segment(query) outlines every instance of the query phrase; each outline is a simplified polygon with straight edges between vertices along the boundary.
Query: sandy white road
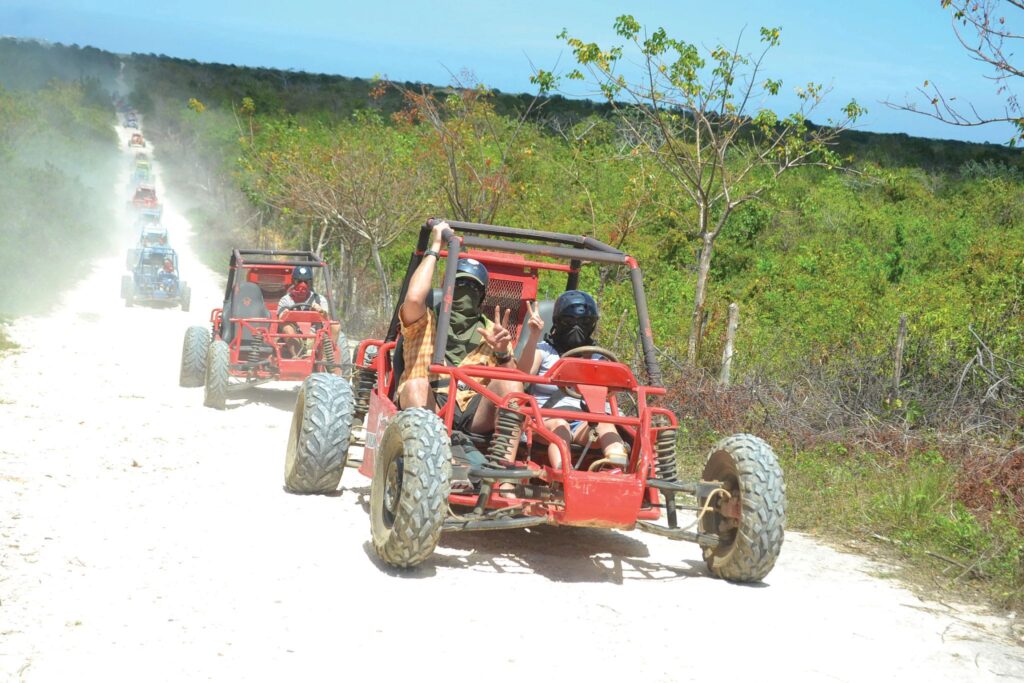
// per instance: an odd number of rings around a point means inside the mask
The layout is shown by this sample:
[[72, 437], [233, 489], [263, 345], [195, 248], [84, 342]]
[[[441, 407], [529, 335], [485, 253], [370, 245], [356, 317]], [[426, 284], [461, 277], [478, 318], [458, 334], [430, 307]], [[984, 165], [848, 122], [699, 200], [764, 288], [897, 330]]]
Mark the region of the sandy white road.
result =
[[[877, 578], [886, 569], [858, 556], [838, 553], [801, 534], [789, 533], [779, 564], [762, 586], [737, 586], [708, 577], [696, 547], [638, 533], [554, 528], [444, 536], [432, 562], [404, 575], [385, 568], [373, 556], [365, 507], [369, 482], [349, 469], [338, 497], [297, 497], [282, 491], [283, 456], [294, 392], [288, 384], [253, 389], [219, 412], [202, 407], [201, 391], [176, 386], [181, 339], [187, 324], [202, 323], [223, 294], [220, 276], [203, 269], [188, 248], [189, 225], [168, 204], [165, 218], [193, 292], [192, 313], [138, 307], [126, 309], [118, 296], [124, 249], [96, 263], [90, 275], [49, 315], [19, 320], [11, 331], [23, 348], [0, 361], [0, 681], [243, 681], [364, 678], [417, 681], [484, 676], [496, 680], [674, 681], [728, 679], [811, 681], [976, 681], [1024, 679], [1024, 650], [1014, 644], [1009, 619], [919, 600], [890, 580]], [[122, 182], [115, 202], [128, 196]]]

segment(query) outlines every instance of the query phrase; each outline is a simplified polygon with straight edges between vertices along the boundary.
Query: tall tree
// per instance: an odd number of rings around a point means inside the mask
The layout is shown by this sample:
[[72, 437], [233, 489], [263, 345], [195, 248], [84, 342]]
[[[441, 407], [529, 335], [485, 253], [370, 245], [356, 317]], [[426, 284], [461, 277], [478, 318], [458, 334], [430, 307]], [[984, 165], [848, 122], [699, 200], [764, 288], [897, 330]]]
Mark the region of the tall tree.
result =
[[[755, 54], [741, 52], [739, 39], [734, 47], [718, 45], [709, 50], [670, 37], [662, 27], [648, 34], [632, 16], [622, 15], [614, 23], [615, 32], [639, 54], [639, 70], [621, 74], [625, 53], [623, 46], [604, 48], [562, 32], [580, 67], [566, 75], [570, 79], [595, 81], [629, 134], [635, 153], [646, 155], [657, 163], [695, 211], [679, 206], [679, 214], [693, 216], [688, 236], [699, 241], [697, 275], [687, 353], [688, 364], [695, 365], [702, 331], [708, 283], [715, 242], [739, 205], [763, 198], [781, 174], [793, 168], [812, 164], [833, 166], [839, 163], [829, 145], [865, 111], [853, 100], [843, 108], [840, 120], [817, 127], [807, 118], [822, 102], [829, 90], [816, 82], [795, 89], [798, 110], [782, 118], [767, 106], [770, 99], [779, 95], [783, 82], [764, 77], [762, 67], [768, 52], [779, 45], [780, 31], [776, 28], [761, 28], [762, 48]], [[544, 92], [556, 86], [559, 77], [541, 70], [532, 79]]]
[[495, 110], [492, 92], [468, 74], [461, 79], [456, 79], [452, 88], [440, 91], [425, 86], [416, 91], [393, 83], [403, 96], [406, 104], [405, 111], [397, 115], [398, 119], [417, 124], [424, 135], [432, 156], [440, 165], [440, 177], [450, 217], [469, 222], [491, 223], [509, 192], [512, 172], [511, 165], [516, 155], [516, 142], [533, 107], [533, 103], [516, 119], [499, 115]]

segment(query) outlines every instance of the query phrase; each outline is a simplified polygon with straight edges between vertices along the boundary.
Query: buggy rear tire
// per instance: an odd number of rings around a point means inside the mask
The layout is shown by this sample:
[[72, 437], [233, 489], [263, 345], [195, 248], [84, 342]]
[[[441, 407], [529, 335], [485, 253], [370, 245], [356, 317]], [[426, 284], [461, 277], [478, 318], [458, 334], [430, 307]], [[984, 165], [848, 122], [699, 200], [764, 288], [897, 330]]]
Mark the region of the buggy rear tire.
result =
[[132, 285], [132, 275], [122, 275], [121, 283], [121, 287], [120, 294], [122, 299], [126, 299]]
[[286, 491], [301, 494], [330, 494], [337, 490], [347, 461], [354, 401], [351, 385], [341, 377], [327, 373], [315, 373], [306, 378], [300, 388], [293, 413], [286, 453], [284, 477]]
[[179, 297], [180, 308], [184, 312], [189, 312], [190, 306], [191, 291], [187, 284], [183, 283], [180, 290]]
[[215, 340], [210, 345], [207, 353], [204, 390], [204, 405], [222, 411], [226, 405], [229, 377], [230, 351], [227, 343], [222, 340]]
[[207, 355], [210, 345], [210, 331], [204, 326], [191, 326], [186, 331], [183, 342], [179, 378], [179, 385], [183, 387], [199, 387], [204, 385], [205, 380]]
[[371, 541], [378, 556], [389, 565], [400, 568], [414, 567], [430, 557], [436, 547], [447, 512], [447, 501], [450, 490], [451, 458], [449, 437], [442, 421], [432, 412], [422, 408], [410, 408], [397, 413], [384, 430], [376, 453], [370, 498]]
[[[756, 582], [764, 578], [774, 566], [783, 545], [786, 501], [783, 473], [772, 448], [760, 438], [747, 434], [737, 434], [722, 440], [713, 447], [707, 457], [702, 477], [706, 481], [721, 481], [732, 496], [739, 498], [739, 520], [724, 516], [718, 511], [722, 496], [716, 496], [715, 506], [700, 519], [700, 531], [719, 535], [720, 543], [716, 548], [702, 546], [703, 555], [709, 571], [717, 577], [736, 582]], [[699, 499], [699, 505], [705, 505], [705, 499]]]

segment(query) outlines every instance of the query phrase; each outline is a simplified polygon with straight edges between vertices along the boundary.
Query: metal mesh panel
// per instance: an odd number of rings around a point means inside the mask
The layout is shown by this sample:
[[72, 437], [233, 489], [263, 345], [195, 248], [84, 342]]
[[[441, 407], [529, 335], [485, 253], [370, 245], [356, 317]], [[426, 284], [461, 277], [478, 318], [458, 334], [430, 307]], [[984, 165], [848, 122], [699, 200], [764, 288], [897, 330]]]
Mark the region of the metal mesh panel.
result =
[[513, 348], [518, 341], [519, 333], [523, 320], [523, 301], [522, 297], [523, 285], [521, 281], [504, 280], [491, 277], [483, 304], [484, 314], [491, 318], [494, 314], [495, 305], [499, 306], [502, 310], [511, 309], [509, 328], [513, 338]]

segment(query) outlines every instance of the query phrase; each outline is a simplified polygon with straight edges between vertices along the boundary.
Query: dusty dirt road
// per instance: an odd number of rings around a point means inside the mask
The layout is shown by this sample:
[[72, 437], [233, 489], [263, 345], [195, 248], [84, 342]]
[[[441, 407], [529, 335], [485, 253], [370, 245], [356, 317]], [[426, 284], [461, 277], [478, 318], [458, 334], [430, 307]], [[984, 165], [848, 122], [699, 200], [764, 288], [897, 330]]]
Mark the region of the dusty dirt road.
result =
[[494, 680], [690, 681], [694, 680], [885, 681], [975, 681], [1024, 679], [1024, 650], [1015, 644], [1009, 618], [916, 599], [910, 592], [877, 575], [887, 570], [858, 556], [839, 553], [801, 534], [789, 533], [778, 565], [761, 586], [733, 585], [707, 576], [697, 547], [643, 534], [588, 529], [554, 528], [444, 536], [433, 559], [413, 572], [395, 573], [373, 557], [365, 508], [369, 482], [349, 469], [338, 497], [298, 497], [283, 492], [281, 473], [295, 387], [283, 385], [255, 388], [219, 412], [202, 407], [202, 391], [176, 386], [181, 339], [187, 324], [201, 323], [222, 296], [220, 276], [202, 268], [188, 248], [189, 225], [168, 204], [166, 222], [193, 291], [192, 312], [124, 306], [118, 295], [124, 249], [96, 263], [92, 273], [49, 315], [19, 320], [11, 330], [22, 349], [0, 361], [0, 681], [245, 681], [360, 678], [415, 681], [482, 675]]

